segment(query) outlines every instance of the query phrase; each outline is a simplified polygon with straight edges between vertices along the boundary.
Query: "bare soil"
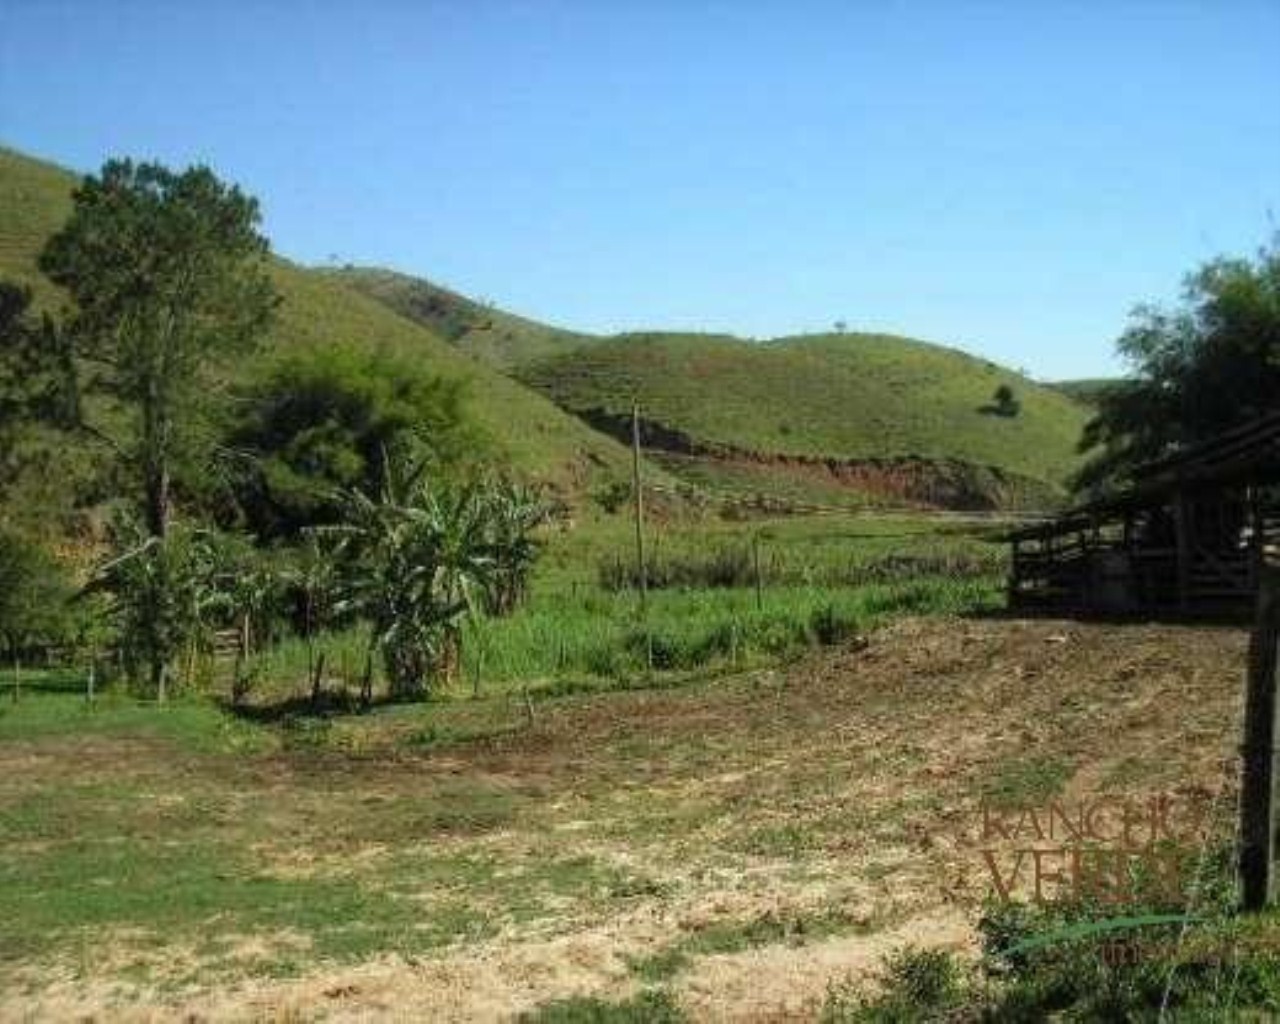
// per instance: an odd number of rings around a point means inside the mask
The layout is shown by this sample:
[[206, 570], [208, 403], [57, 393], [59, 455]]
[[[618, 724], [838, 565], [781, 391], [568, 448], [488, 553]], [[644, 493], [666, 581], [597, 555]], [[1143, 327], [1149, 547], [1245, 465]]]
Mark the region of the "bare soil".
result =
[[[368, 798], [410, 786], [426, 791], [448, 779], [478, 779], [531, 794], [532, 810], [503, 828], [438, 841], [504, 858], [514, 872], [551, 846], [647, 880], [638, 890], [602, 900], [565, 898], [560, 909], [421, 957], [384, 956], [353, 965], [317, 964], [301, 977], [275, 978], [250, 973], [231, 983], [173, 991], [120, 980], [108, 958], [88, 967], [46, 962], [28, 965], [24, 993], [2, 997], [0, 1019], [241, 1020], [505, 1019], [553, 999], [581, 993], [620, 1000], [650, 983], [635, 964], [681, 945], [694, 951], [682, 968], [662, 980], [696, 1020], [810, 1019], [830, 982], [873, 976], [884, 953], [908, 943], [975, 950], [974, 922], [993, 886], [979, 849], [983, 802], [993, 797], [1031, 804], [1053, 794], [1068, 802], [1108, 793], [1135, 800], [1160, 792], [1209, 810], [1211, 834], [1230, 835], [1246, 644], [1244, 630], [1214, 627], [1084, 624], [1059, 620], [905, 620], [874, 634], [866, 645], [815, 655], [791, 667], [679, 690], [630, 692], [544, 703], [533, 728], [388, 762], [369, 757], [340, 766], [343, 791]], [[374, 841], [309, 851], [295, 844], [260, 851], [273, 871], [351, 872], [353, 879], [385, 853]], [[285, 806], [300, 779], [339, 770], [327, 762], [296, 763], [281, 755], [245, 766], [237, 784], [263, 785]], [[699, 935], [762, 921], [797, 922], [784, 940], [717, 949], [696, 946]], [[115, 750], [101, 738], [81, 749], [75, 770], [107, 771], [112, 758], [149, 756], [138, 744]], [[30, 772], [44, 751], [0, 748], [0, 775]], [[804, 925], [834, 914], [842, 925], [824, 932]]]

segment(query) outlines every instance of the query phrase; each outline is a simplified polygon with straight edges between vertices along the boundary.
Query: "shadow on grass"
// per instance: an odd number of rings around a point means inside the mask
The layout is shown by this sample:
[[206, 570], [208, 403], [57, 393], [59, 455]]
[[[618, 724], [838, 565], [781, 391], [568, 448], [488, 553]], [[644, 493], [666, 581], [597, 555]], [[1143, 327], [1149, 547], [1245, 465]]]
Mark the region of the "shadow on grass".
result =
[[425, 699], [416, 700], [386, 695], [376, 696], [369, 702], [352, 693], [324, 691], [316, 699], [310, 696], [296, 695], [267, 703], [249, 703], [222, 696], [215, 698], [217, 704], [226, 714], [260, 724], [275, 724], [303, 719], [327, 719], [369, 714], [386, 707], [424, 705], [430, 702]]
[[[87, 691], [87, 675], [85, 671], [77, 668], [40, 668], [38, 669], [22, 669], [18, 675], [18, 691], [24, 693], [84, 695]], [[12, 672], [0, 669], [0, 695], [14, 691], [14, 676]]]

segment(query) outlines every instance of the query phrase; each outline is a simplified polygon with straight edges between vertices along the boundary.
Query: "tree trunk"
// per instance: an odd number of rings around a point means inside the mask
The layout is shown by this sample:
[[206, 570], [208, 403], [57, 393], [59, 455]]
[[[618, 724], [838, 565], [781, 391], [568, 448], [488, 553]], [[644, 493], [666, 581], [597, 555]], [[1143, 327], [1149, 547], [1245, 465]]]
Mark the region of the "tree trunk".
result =
[[373, 662], [374, 654], [372, 645], [370, 645], [366, 658], [361, 686], [361, 701], [364, 707], [370, 707], [372, 700], [373, 672]]
[[167, 466], [162, 459], [155, 462], [149, 462], [145, 473], [145, 516], [148, 532], [152, 535], [163, 539], [167, 534], [170, 500], [170, 479]]
[[169, 516], [170, 482], [167, 455], [169, 424], [160, 390], [159, 373], [153, 372], [147, 382], [142, 411], [142, 462], [144, 481], [144, 513], [149, 534], [162, 539], [166, 536]]
[[162, 659], [155, 657], [151, 665], [151, 676], [152, 688], [156, 695], [158, 702], [163, 703], [167, 700], [166, 685], [167, 667]]
[[311, 702], [314, 707], [318, 707], [322, 691], [323, 676], [325, 664], [325, 655], [323, 651], [320, 653], [312, 671], [311, 688]]

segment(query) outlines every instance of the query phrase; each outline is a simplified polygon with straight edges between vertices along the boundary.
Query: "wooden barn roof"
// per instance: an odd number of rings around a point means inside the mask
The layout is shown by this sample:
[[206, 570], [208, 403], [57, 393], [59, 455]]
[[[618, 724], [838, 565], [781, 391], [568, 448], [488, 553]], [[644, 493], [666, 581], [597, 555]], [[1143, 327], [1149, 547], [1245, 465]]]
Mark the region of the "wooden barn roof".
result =
[[1017, 530], [1006, 535], [1009, 540], [1035, 539], [1072, 531], [1090, 525], [1100, 517], [1146, 506], [1168, 497], [1180, 489], [1248, 484], [1265, 485], [1280, 483], [1280, 415], [1280, 411], [1262, 416], [1139, 468], [1134, 485], [1120, 493], [1072, 508], [1053, 520]]

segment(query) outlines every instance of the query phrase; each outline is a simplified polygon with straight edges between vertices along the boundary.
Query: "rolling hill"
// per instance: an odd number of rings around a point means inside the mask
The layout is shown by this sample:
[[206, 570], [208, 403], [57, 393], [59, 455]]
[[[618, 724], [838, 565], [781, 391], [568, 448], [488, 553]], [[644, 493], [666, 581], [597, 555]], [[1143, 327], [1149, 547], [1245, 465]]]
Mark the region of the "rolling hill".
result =
[[[632, 397], [642, 401], [647, 454], [677, 477], [702, 488], [794, 504], [853, 505], [911, 502], [956, 507], [1044, 506], [1062, 500], [1065, 482], [1079, 461], [1074, 448], [1091, 410], [1078, 396], [1039, 385], [1011, 371], [957, 351], [906, 338], [856, 334], [803, 336], [760, 343], [711, 334], [632, 333], [609, 338], [563, 330], [497, 310], [424, 280], [386, 270], [350, 268], [330, 272], [476, 356], [517, 376], [590, 424], [626, 441]], [[1001, 383], [1011, 387], [1021, 406], [1018, 416], [997, 416], [989, 403]]]
[[346, 267], [324, 271], [423, 326], [479, 360], [506, 370], [541, 359], [569, 352], [599, 340], [596, 336], [554, 327], [500, 310], [488, 303], [475, 300], [423, 279], [381, 268]]
[[[1064, 483], [1078, 461], [1074, 448], [1089, 412], [1074, 400], [996, 365], [947, 348], [894, 336], [855, 334], [801, 336], [760, 343], [713, 335], [636, 334], [623, 336], [523, 367], [520, 377], [594, 425], [621, 434], [634, 397], [640, 402], [649, 446], [669, 453], [671, 467], [697, 480], [760, 478], [765, 472], [794, 482], [806, 478], [815, 488], [845, 490], [952, 506], [987, 507], [1042, 504], [1062, 496]], [[1021, 407], [1016, 415], [999, 415], [991, 403], [999, 386], [1009, 386]]]
[[1109, 392], [1123, 385], [1124, 378], [1090, 378], [1076, 380], [1056, 381], [1046, 385], [1089, 408], [1091, 412], [1097, 408], [1101, 399]]
[[[626, 477], [630, 406], [634, 396], [641, 402], [651, 479], [660, 486], [676, 479], [736, 500], [852, 506], [910, 503], [963, 508], [1039, 507], [1062, 500], [1064, 482], [1079, 461], [1074, 448], [1090, 409], [1076, 399], [962, 352], [905, 338], [858, 334], [803, 336], [756, 343], [722, 335], [638, 333], [607, 338], [558, 328], [502, 311], [427, 281], [393, 271], [363, 268], [305, 268], [277, 258], [272, 268], [284, 304], [266, 349], [345, 344], [389, 346], [422, 359], [439, 375], [467, 381], [473, 415], [500, 461], [573, 499]], [[43, 306], [57, 303], [56, 291], [34, 269], [37, 251], [67, 215], [75, 174], [0, 147], [0, 277], [29, 283]], [[1021, 407], [1016, 416], [1000, 416], [989, 406], [997, 386], [1011, 387]]]
[[[342, 278], [275, 258], [272, 275], [283, 300], [279, 317], [264, 348], [264, 357], [290, 346], [314, 347], [347, 344], [391, 347], [421, 359], [440, 376], [466, 381], [469, 407], [482, 433], [490, 440], [495, 458], [520, 473], [550, 485], [571, 501], [595, 487], [627, 476], [630, 458], [623, 447], [557, 407], [547, 398], [454, 347], [427, 327], [393, 311]], [[39, 274], [35, 264], [40, 248], [68, 215], [76, 175], [60, 167], [0, 147], [0, 277], [32, 286], [38, 303], [50, 307], [58, 302], [57, 290]]]

